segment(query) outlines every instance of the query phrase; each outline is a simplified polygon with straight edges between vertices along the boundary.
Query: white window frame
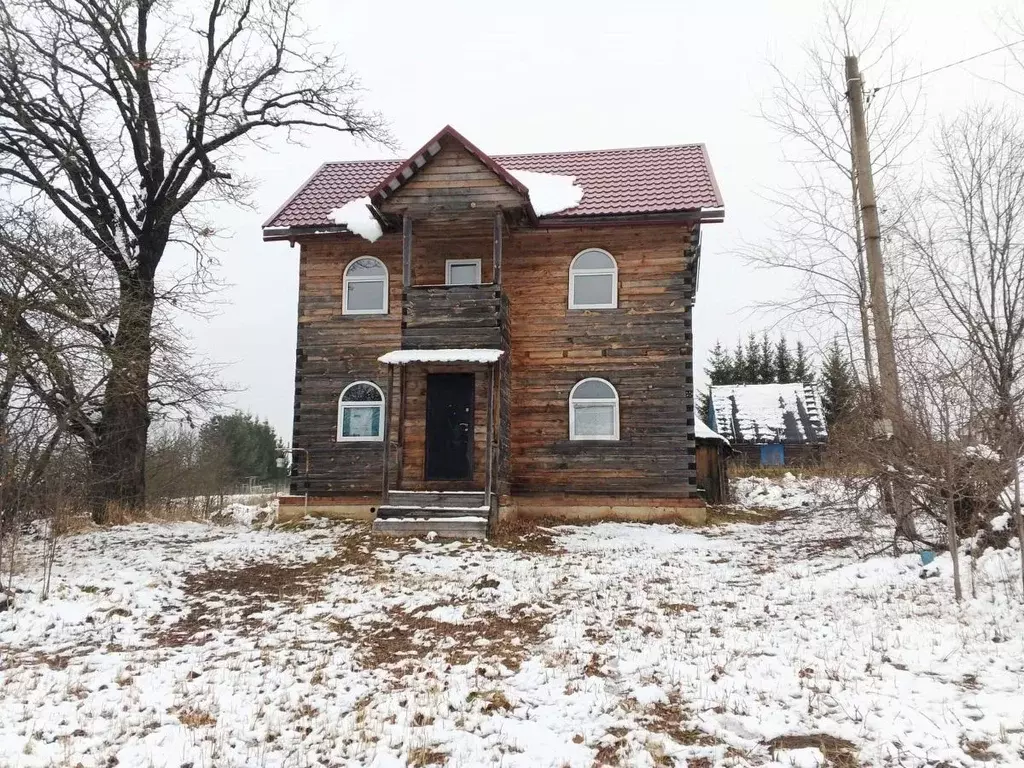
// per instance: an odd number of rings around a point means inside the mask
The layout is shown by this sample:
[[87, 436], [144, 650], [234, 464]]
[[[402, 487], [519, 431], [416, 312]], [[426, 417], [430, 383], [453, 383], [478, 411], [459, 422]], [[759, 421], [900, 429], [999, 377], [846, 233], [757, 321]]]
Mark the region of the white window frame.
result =
[[[574, 385], [569, 394], [569, 437], [571, 441], [618, 441], [620, 437], [620, 405], [618, 391], [608, 380], [597, 377], [589, 377], [581, 380]], [[613, 405], [613, 432], [609, 435], [576, 435], [575, 391], [583, 384], [592, 381], [601, 382], [609, 387], [614, 394], [614, 398], [588, 398], [579, 400], [580, 404], [593, 405]]]
[[[382, 260], [372, 256], [364, 255], [352, 259], [345, 268], [343, 279], [343, 315], [388, 315], [389, 299], [389, 272]], [[383, 309], [349, 309], [348, 304], [348, 288], [350, 283], [362, 283], [365, 282], [383, 282]], [[352, 265], [361, 259], [370, 259], [377, 262], [384, 270], [384, 276], [379, 275], [356, 277], [349, 276], [349, 271]]]
[[[385, 428], [386, 408], [387, 404], [382, 389], [374, 382], [367, 380], [360, 380], [351, 383], [344, 388], [339, 396], [339, 402], [337, 422], [337, 442], [382, 442]], [[366, 408], [368, 407], [380, 407], [380, 416], [377, 436], [343, 436], [344, 414], [345, 408]], [[372, 386], [380, 395], [380, 401], [344, 401], [345, 392], [355, 386], [364, 384]]]
[[458, 285], [482, 285], [482, 259], [446, 259], [445, 273], [446, 285], [453, 285], [452, 281], [451, 272], [453, 266], [461, 266], [470, 265], [476, 267], [477, 282], [468, 284], [462, 283]]
[[[616, 259], [607, 251], [603, 249], [590, 247], [583, 250], [576, 254], [570, 263], [569, 274], [569, 309], [587, 310], [592, 309], [618, 309], [618, 269]], [[612, 298], [610, 303], [604, 304], [577, 304], [575, 298], [575, 279], [576, 275], [591, 276], [611, 275], [612, 279]], [[605, 255], [612, 261], [612, 267], [597, 269], [582, 269], [575, 266], [577, 261], [582, 255], [591, 251], [595, 251]]]

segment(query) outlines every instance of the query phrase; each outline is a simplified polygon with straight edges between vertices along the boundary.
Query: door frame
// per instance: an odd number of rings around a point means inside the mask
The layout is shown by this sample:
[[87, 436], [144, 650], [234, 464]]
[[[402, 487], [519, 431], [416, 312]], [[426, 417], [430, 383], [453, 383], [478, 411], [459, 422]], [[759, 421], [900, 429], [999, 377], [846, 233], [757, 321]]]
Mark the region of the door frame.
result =
[[[451, 484], [451, 487], [473, 485], [475, 470], [474, 460], [475, 456], [476, 408], [477, 375], [475, 371], [427, 371], [424, 386], [424, 456], [423, 477], [425, 483], [436, 484]], [[431, 478], [430, 473], [430, 447], [431, 443], [429, 430], [430, 388], [430, 376], [451, 376], [470, 376], [472, 383], [470, 391], [469, 436], [467, 448], [468, 476], [464, 478]]]

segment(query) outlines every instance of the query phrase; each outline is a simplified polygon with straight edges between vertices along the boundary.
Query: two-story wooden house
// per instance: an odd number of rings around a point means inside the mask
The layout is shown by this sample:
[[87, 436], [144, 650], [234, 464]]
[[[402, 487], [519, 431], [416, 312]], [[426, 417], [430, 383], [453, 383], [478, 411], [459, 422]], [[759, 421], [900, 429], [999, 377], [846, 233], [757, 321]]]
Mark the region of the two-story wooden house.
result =
[[477, 535], [505, 516], [704, 520], [703, 503], [695, 491], [692, 310], [696, 292], [702, 225], [723, 220], [723, 204], [703, 144], [490, 157], [448, 126], [406, 160], [326, 163], [264, 224], [264, 239], [300, 245], [300, 271], [294, 414], [292, 495], [281, 502], [319, 513], [375, 518], [375, 528], [395, 532], [436, 530], [441, 534]]

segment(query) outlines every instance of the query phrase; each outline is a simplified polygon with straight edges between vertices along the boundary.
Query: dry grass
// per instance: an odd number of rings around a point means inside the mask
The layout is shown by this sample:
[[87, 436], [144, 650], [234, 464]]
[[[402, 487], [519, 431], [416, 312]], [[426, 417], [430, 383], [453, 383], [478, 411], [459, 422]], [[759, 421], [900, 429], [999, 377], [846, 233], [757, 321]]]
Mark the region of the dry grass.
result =
[[790, 514], [777, 509], [762, 507], [743, 507], [736, 505], [720, 505], [716, 506], [709, 506], [707, 510], [707, 525], [712, 526], [732, 525], [737, 523], [756, 524], [764, 524], [773, 523], [785, 518]]
[[176, 710], [173, 709], [169, 710], [169, 714], [174, 714], [184, 726], [194, 729], [214, 726], [218, 720], [209, 713], [200, 709], [188, 707], [184, 707]]
[[407, 765], [411, 767], [421, 768], [422, 766], [437, 765], [446, 765], [449, 757], [446, 753], [427, 747], [418, 747], [410, 750], [408, 758]]
[[668, 702], [659, 702], [652, 705], [642, 719], [645, 728], [653, 733], [663, 735], [684, 746], [714, 746], [720, 743], [717, 738], [697, 728], [688, 727], [687, 723], [692, 719], [692, 715], [685, 707], [680, 696], [674, 692], [668, 696]]
[[490, 545], [515, 551], [549, 555], [562, 554], [565, 550], [555, 545], [550, 527], [564, 524], [565, 521], [530, 518], [518, 518], [514, 520], [500, 522], [495, 528], [489, 541]]
[[983, 740], [974, 740], [964, 739], [961, 743], [961, 747], [965, 753], [973, 759], [984, 762], [995, 760], [997, 756], [989, 750], [991, 746], [990, 742]]
[[358, 644], [357, 656], [363, 666], [371, 668], [402, 661], [418, 659], [428, 653], [436, 653], [453, 665], [465, 664], [477, 658], [497, 661], [516, 672], [538, 640], [550, 617], [546, 614], [535, 612], [526, 604], [511, 606], [506, 616], [485, 609], [473, 615], [471, 620], [458, 624], [435, 620], [426, 615], [434, 606], [425, 606], [410, 613], [394, 608], [387, 611], [387, 619], [345, 636]]
[[766, 743], [773, 760], [777, 751], [810, 748], [817, 748], [822, 752], [827, 768], [858, 768], [860, 764], [854, 744], [847, 740], [827, 734], [813, 734], [791, 735], [777, 737]]

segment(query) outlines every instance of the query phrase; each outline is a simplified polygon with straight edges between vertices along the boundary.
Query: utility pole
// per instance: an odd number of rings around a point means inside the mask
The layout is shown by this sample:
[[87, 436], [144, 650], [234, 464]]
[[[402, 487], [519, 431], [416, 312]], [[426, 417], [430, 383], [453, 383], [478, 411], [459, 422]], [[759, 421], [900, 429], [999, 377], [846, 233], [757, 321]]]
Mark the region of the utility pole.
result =
[[[853, 162], [862, 223], [877, 357], [882, 425], [887, 423], [898, 446], [903, 430], [903, 413], [890, 312], [886, 288], [880, 229], [864, 108], [863, 85], [857, 57], [847, 54], [845, 61], [847, 80], [847, 94], [850, 107]], [[908, 498], [894, 489], [892, 502], [898, 530], [910, 539], [917, 536]]]

